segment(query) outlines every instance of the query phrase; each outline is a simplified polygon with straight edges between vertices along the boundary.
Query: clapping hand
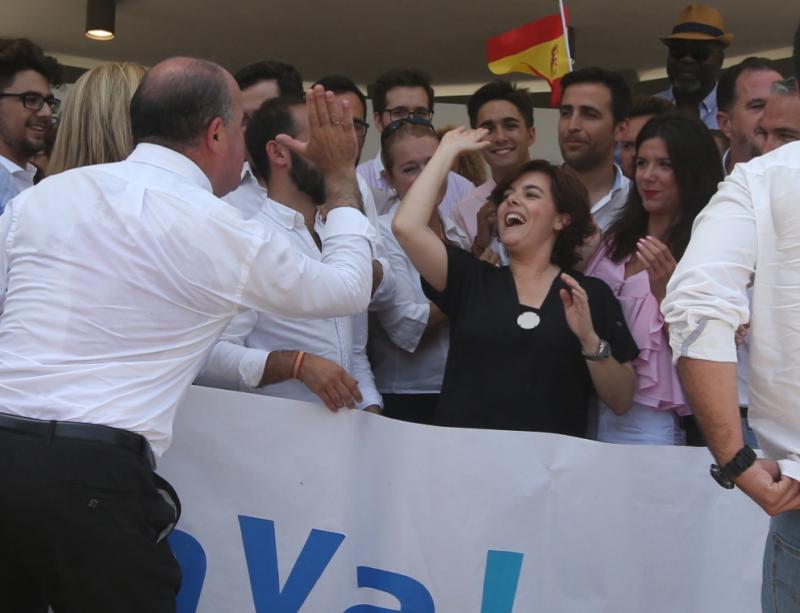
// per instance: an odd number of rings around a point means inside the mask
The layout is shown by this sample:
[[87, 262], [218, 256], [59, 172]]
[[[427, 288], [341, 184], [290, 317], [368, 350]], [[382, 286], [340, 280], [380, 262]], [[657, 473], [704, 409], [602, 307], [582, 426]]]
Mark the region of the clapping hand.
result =
[[285, 134], [277, 135], [276, 140], [297, 154], [302, 156], [314, 164], [324, 174], [345, 170], [350, 171], [354, 169], [358, 151], [357, 141], [353, 125], [352, 110], [346, 100], [338, 100], [333, 92], [327, 91], [320, 85], [316, 85], [306, 93], [306, 103], [310, 132], [309, 142], [305, 143]]
[[600, 340], [593, 327], [587, 293], [573, 277], [563, 272], [560, 276], [562, 281], [567, 285], [569, 289], [561, 289], [559, 294], [564, 306], [567, 323], [570, 329], [576, 336], [580, 342], [584, 351], [591, 353], [597, 352]]
[[636, 257], [643, 265], [649, 276], [651, 292], [660, 305], [665, 296], [667, 284], [677, 265], [677, 262], [666, 245], [659, 240], [651, 236], [647, 236], [637, 241], [637, 248]]

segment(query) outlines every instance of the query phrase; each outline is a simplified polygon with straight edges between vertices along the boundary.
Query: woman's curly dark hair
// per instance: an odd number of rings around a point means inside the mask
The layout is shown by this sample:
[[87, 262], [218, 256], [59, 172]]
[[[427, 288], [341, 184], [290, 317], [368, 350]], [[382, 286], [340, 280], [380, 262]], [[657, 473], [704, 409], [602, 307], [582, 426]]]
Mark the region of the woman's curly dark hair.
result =
[[505, 193], [513, 183], [526, 174], [539, 173], [546, 175], [550, 181], [550, 192], [557, 212], [568, 216], [569, 220], [565, 226], [558, 234], [550, 259], [553, 264], [566, 269], [572, 268], [580, 259], [579, 249], [594, 230], [594, 224], [590, 212], [590, 207], [587, 190], [579, 180], [558, 167], [545, 160], [538, 159], [530, 161], [519, 167], [510, 175], [496, 186], [488, 199], [498, 207], [503, 200]]

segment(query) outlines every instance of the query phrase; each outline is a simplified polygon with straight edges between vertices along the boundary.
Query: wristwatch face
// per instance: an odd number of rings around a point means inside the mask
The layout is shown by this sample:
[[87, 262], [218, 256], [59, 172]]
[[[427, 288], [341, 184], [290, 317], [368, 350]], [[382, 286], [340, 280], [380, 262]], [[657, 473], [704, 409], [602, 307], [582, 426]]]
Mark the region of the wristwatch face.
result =
[[710, 473], [717, 483], [723, 487], [727, 489], [734, 489], [734, 483], [725, 477], [723, 474], [721, 467], [713, 463], [710, 468]]

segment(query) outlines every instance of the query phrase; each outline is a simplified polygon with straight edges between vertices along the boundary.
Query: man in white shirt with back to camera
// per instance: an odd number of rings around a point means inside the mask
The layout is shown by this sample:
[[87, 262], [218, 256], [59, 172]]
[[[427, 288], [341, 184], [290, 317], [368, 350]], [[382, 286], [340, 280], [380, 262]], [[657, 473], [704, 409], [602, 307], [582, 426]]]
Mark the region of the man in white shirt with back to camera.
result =
[[[364, 345], [355, 346], [353, 333], [354, 317], [307, 319], [250, 310], [235, 317], [214, 347], [197, 383], [311, 402], [322, 402], [331, 409], [347, 406], [379, 412], [382, 405], [367, 358]], [[264, 225], [270, 232], [283, 235], [301, 252], [311, 259], [323, 260], [320, 238], [325, 236], [326, 228], [318, 209], [326, 200], [324, 176], [315, 165], [275, 140], [278, 134], [288, 134], [302, 141], [309, 139], [309, 124], [303, 99], [293, 96], [283, 96], [264, 103], [249, 119], [246, 140], [252, 170], [268, 192], [259, 210], [251, 219]], [[232, 205], [237, 206], [236, 198], [229, 198]]]
[[222, 330], [242, 308], [306, 317], [343, 317], [365, 309], [370, 299], [372, 261], [369, 224], [356, 206], [358, 199], [354, 171], [356, 143], [349, 109], [319, 87], [306, 96], [312, 135], [308, 145], [281, 136], [281, 142], [305, 156], [325, 173], [329, 207], [321, 261], [303, 256], [285, 236], [243, 219], [237, 211], [217, 198], [239, 185], [244, 156], [242, 95], [231, 75], [211, 61], [175, 57], [151, 68], [131, 101], [132, 128], [137, 147], [124, 162], [81, 168], [49, 178], [12, 200], [0, 220], [0, 492], [0, 595], [8, 611], [55, 611], [155, 613], [175, 611], [181, 573], [165, 539], [177, 519], [179, 507], [173, 489], [153, 472], [154, 462], [169, 446], [174, 412]]
[[[796, 611], [800, 596], [800, 397], [800, 210], [800, 142], [793, 142], [744, 164], [736, 165], [715, 196], [695, 220], [691, 242], [673, 274], [662, 307], [670, 332], [670, 342], [686, 394], [717, 463], [711, 466], [711, 475], [725, 488], [737, 486], [772, 516], [763, 563], [762, 607], [765, 612]], [[734, 338], [737, 327], [750, 321], [749, 419], [766, 457], [759, 459], [743, 439], [736, 388], [736, 349]], [[800, 77], [800, 26], [794, 38], [794, 71]], [[752, 279], [752, 304], [748, 304], [746, 290]]]

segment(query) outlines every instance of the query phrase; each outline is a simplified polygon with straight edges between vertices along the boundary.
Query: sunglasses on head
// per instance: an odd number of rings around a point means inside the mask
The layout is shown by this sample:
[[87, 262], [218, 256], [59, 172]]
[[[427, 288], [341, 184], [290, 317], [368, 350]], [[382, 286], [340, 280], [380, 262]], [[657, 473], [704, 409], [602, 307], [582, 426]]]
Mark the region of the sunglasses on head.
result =
[[381, 134], [381, 142], [382, 146], [387, 140], [403, 126], [409, 124], [422, 126], [429, 129], [433, 135], [436, 135], [435, 129], [430, 121], [411, 115], [409, 117], [391, 122], [390, 124], [386, 126]]
[[679, 60], [688, 55], [698, 62], [704, 62], [709, 58], [713, 50], [713, 46], [708, 43], [689, 41], [678, 41], [674, 40], [669, 42], [669, 55], [673, 58]]

